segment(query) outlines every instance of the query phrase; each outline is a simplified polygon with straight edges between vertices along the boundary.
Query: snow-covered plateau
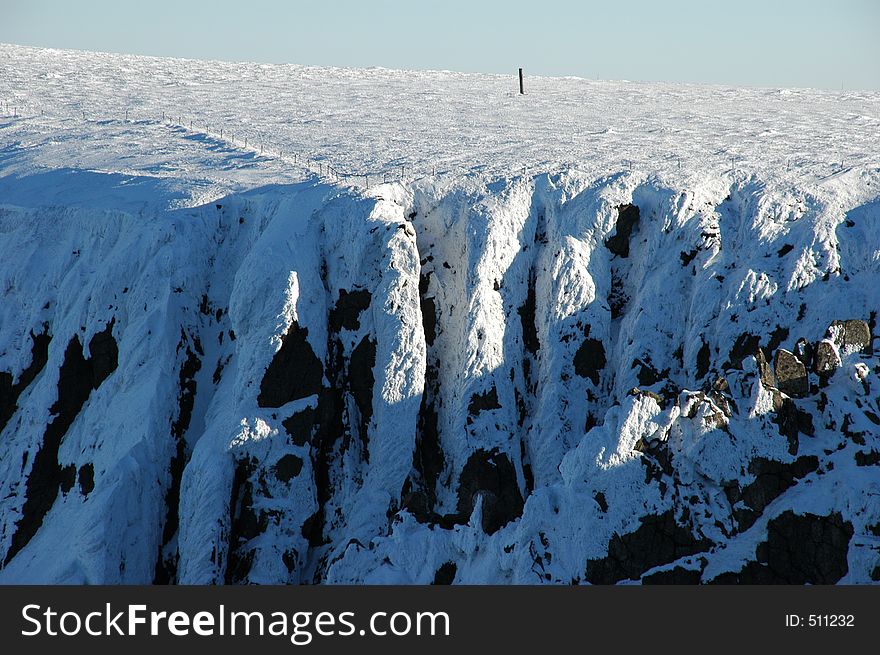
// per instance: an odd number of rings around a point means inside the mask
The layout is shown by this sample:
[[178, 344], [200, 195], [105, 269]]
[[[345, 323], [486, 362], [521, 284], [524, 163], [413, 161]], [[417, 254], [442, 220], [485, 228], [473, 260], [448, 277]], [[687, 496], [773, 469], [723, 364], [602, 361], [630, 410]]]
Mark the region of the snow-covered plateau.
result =
[[0, 46], [0, 583], [595, 583], [869, 583], [880, 579], [880, 347], [880, 93], [720, 87], [528, 77], [521, 97], [511, 76], [207, 62]]

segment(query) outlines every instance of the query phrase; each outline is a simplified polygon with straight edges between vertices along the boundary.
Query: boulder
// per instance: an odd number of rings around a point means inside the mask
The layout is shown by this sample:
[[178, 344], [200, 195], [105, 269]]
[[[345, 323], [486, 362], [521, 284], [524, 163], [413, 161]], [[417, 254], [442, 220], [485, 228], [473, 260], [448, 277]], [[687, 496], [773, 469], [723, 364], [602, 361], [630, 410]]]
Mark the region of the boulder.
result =
[[792, 353], [784, 349], [777, 349], [774, 358], [774, 366], [778, 389], [789, 396], [796, 397], [803, 397], [809, 393], [809, 382], [805, 365]]
[[871, 354], [872, 338], [870, 327], [866, 321], [856, 319], [841, 321], [834, 321], [829, 328], [828, 334], [840, 351], [845, 354], [855, 352]]
[[828, 339], [824, 339], [816, 344], [814, 360], [814, 370], [821, 378], [826, 379], [830, 377], [841, 364], [841, 360], [835, 343]]

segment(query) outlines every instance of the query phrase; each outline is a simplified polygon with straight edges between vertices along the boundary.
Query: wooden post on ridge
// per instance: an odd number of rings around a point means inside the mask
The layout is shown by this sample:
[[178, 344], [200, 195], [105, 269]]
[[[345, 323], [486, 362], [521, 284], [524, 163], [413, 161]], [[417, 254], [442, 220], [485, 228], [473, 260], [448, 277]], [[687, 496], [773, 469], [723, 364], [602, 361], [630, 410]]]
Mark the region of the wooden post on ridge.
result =
[[523, 68], [519, 68], [519, 79], [520, 95], [524, 94]]

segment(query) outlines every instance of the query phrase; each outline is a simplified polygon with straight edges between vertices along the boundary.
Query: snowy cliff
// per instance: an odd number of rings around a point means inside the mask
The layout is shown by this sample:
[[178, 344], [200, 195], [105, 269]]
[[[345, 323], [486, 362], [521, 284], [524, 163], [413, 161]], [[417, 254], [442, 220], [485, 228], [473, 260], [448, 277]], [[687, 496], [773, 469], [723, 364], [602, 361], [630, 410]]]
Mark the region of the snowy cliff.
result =
[[[418, 176], [363, 188], [320, 177], [215, 137], [145, 119], [93, 121], [46, 115], [3, 117], [0, 176], [0, 582], [90, 583], [864, 583], [880, 579], [880, 344], [876, 339], [880, 290], [880, 168], [841, 144], [837, 169], [805, 175], [772, 169], [778, 159], [823, 159], [822, 115], [862, 102], [851, 143], [870, 155], [880, 145], [877, 95], [846, 100], [811, 91], [826, 102], [811, 114], [816, 135], [811, 152], [754, 146], [752, 169], [718, 170], [728, 154], [620, 167], [610, 160], [575, 169], [557, 163], [523, 173], [507, 152], [486, 171]], [[20, 66], [2, 82], [47, 104], [57, 79], [41, 77], [43, 59], [76, 70], [81, 57], [108, 71], [132, 63], [160, 70], [168, 61], [2, 48]], [[696, 127], [671, 119], [669, 124], [708, 140], [715, 124]], [[418, 83], [422, 74], [398, 73], [396, 84]], [[324, 71], [330, 79], [351, 80], [353, 71]], [[698, 101], [718, 90], [684, 89]], [[633, 88], [617, 83], [608, 102]]]

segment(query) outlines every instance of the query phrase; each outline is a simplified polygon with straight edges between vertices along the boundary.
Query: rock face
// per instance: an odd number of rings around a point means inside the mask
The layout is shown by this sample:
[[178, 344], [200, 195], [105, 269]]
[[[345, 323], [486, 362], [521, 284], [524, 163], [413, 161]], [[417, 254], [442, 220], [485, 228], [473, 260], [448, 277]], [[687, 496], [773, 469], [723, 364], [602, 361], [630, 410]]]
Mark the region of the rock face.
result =
[[737, 574], [726, 574], [713, 579], [714, 583], [761, 584], [833, 584], [839, 582], [848, 572], [847, 552], [854, 532], [852, 524], [843, 520], [839, 513], [833, 513], [823, 517], [811, 514], [799, 515], [787, 510], [769, 522], [767, 529], [767, 539], [758, 545], [755, 562], [751, 562]]
[[608, 556], [599, 560], [588, 560], [586, 568], [585, 579], [592, 584], [611, 584], [630, 579], [635, 580], [648, 570], [658, 565], [675, 561], [683, 557], [701, 552], [709, 547], [709, 542], [695, 538], [691, 532], [679, 525], [670, 511], [658, 516], [650, 516], [642, 519], [640, 527], [633, 532], [622, 536], [614, 535], [608, 547]]
[[[877, 370], [864, 309], [880, 305], [877, 271], [861, 265], [880, 245], [870, 229], [851, 237], [844, 222], [836, 234], [840, 257], [817, 263], [814, 244], [839, 252], [825, 239], [839, 208], [778, 217], [785, 200], [760, 185], [722, 182], [680, 192], [632, 174], [596, 180], [573, 174], [445, 187], [424, 181], [360, 191], [309, 182], [227, 197], [207, 206], [142, 215], [69, 207], [32, 210], [0, 206], [0, 349], [0, 582], [256, 584], [348, 583], [689, 584], [714, 582], [865, 583], [880, 566], [872, 531], [880, 520], [874, 496], [880, 446]], [[28, 243], [56, 254], [32, 260]], [[818, 269], [841, 265], [851, 282]]]
[[809, 393], [810, 387], [805, 365], [792, 353], [781, 348], [776, 351], [774, 358], [774, 366], [778, 389], [791, 397], [803, 397]]
[[630, 244], [630, 240], [633, 229], [637, 226], [640, 218], [640, 211], [639, 207], [632, 204], [625, 204], [617, 208], [618, 214], [615, 234], [606, 241], [606, 247], [613, 253], [622, 258], [626, 258], [629, 256]]
[[755, 354], [759, 375], [762, 385], [766, 388], [776, 387], [777, 383], [773, 368], [766, 359], [766, 358], [763, 352], [759, 347]]

